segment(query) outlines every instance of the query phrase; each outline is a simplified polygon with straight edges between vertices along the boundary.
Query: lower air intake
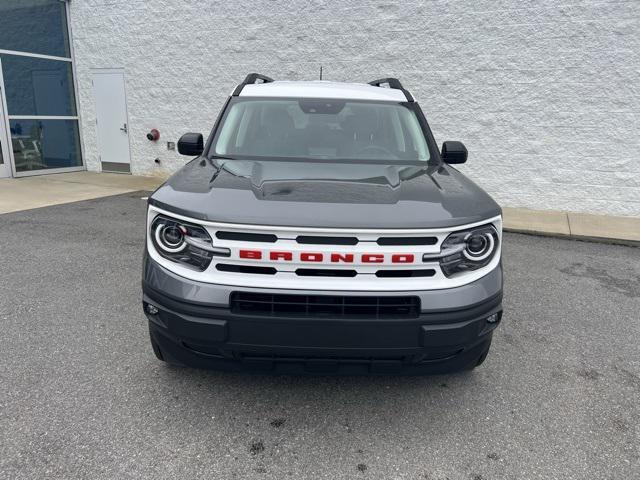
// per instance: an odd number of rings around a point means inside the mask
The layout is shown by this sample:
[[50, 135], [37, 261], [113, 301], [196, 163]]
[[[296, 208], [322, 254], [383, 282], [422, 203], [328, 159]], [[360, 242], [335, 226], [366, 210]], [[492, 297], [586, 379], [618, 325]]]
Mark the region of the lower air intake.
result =
[[237, 314], [279, 317], [328, 318], [396, 319], [417, 318], [420, 312], [420, 301], [418, 297], [410, 296], [347, 296], [267, 294], [247, 292], [232, 292], [230, 300], [231, 312]]

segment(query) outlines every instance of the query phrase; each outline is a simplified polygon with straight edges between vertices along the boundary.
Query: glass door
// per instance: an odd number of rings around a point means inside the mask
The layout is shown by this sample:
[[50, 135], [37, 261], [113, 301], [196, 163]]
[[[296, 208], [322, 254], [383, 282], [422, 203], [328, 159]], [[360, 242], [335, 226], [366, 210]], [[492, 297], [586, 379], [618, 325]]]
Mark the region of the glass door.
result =
[[[9, 156], [10, 155], [7, 131], [7, 123], [3, 108], [4, 98], [4, 94], [0, 84], [0, 178], [11, 177], [11, 170]], [[1, 75], [0, 80], [1, 82]]]

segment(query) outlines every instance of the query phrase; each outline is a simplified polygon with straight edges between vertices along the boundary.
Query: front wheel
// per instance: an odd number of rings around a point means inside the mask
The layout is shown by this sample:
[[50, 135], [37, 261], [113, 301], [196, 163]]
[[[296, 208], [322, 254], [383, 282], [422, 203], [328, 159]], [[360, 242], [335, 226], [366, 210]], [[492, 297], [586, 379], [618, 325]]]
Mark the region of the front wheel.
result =
[[[175, 359], [167, 352], [162, 350], [157, 340], [154, 338], [154, 333], [152, 324], [149, 320], [149, 335], [151, 346], [156, 357], [159, 360], [170, 366], [183, 367], [184, 365], [180, 362]], [[155, 335], [158, 335], [157, 332]]]
[[478, 358], [475, 364], [476, 365], [473, 365], [471, 369], [474, 369], [482, 365], [486, 359], [489, 353], [491, 345], [491, 341], [489, 341], [489, 342], [485, 349]]
[[149, 333], [150, 341], [153, 351], [157, 359], [161, 361], [166, 362], [158, 345], [154, 339], [152, 334], [151, 329], [149, 329]]

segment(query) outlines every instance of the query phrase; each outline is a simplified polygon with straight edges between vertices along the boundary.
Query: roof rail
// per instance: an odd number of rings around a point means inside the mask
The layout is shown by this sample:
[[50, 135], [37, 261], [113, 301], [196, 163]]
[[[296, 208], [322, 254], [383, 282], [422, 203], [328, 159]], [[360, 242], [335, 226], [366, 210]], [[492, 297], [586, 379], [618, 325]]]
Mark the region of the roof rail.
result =
[[238, 85], [234, 91], [233, 90], [232, 96], [238, 96], [241, 92], [245, 85], [253, 84], [257, 83], [257, 80], [262, 80], [262, 83], [269, 83], [274, 81], [273, 79], [264, 75], [256, 73], [249, 73], [245, 78], [242, 83]]
[[408, 90], [405, 89], [401, 83], [397, 78], [383, 78], [369, 82], [369, 85], [379, 87], [384, 84], [388, 84], [390, 89], [396, 89], [400, 90], [404, 93], [406, 98], [408, 102], [414, 102], [414, 99]]

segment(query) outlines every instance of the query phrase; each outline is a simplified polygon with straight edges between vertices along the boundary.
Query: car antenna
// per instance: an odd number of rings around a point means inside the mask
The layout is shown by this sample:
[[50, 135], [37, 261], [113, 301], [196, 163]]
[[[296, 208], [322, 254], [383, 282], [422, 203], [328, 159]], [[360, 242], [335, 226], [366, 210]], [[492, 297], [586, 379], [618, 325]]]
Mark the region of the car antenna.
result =
[[320, 78], [318, 79], [322, 80], [322, 78], [323, 68], [321, 64], [320, 69]]

